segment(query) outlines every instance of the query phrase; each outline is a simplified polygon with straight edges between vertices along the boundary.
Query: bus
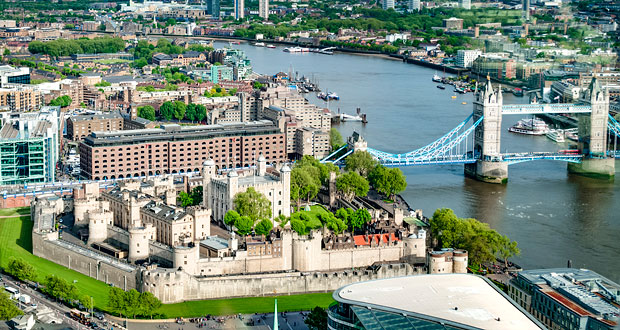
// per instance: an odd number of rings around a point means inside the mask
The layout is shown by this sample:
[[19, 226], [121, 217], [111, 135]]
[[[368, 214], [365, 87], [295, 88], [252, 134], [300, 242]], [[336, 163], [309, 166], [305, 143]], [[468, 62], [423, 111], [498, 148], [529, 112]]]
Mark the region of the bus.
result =
[[6, 288], [5, 286], [5, 290], [11, 294], [11, 296], [15, 295], [15, 294], [19, 293], [19, 290], [15, 288], [7, 286]]

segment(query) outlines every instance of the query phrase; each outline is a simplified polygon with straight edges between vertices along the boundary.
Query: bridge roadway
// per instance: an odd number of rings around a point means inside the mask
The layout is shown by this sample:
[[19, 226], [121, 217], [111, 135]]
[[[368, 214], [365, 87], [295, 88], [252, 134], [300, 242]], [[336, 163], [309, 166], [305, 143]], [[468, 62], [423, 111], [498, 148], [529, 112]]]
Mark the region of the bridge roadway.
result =
[[542, 114], [565, 113], [591, 113], [592, 110], [590, 105], [566, 104], [561, 103], [550, 104], [518, 104], [502, 105], [502, 114], [506, 115], [517, 114]]

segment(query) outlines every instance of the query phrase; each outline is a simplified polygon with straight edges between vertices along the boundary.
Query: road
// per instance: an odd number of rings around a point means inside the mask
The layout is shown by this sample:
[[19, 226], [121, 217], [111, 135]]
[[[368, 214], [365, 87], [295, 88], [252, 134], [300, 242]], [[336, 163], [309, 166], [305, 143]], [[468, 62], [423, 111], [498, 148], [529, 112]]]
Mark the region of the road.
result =
[[[48, 299], [41, 293], [29, 287], [25, 284], [19, 281], [14, 280], [9, 276], [3, 274], [0, 282], [3, 286], [9, 286], [18, 289], [20, 293], [29, 295], [31, 298], [31, 303], [36, 304], [39, 306], [46, 306], [55, 312], [55, 316], [61, 319], [63, 324], [67, 325], [74, 329], [85, 330], [90, 328], [72, 319], [68, 316], [71, 309], [63, 305]], [[22, 310], [27, 307], [24, 303], [19, 302], [19, 306]]]

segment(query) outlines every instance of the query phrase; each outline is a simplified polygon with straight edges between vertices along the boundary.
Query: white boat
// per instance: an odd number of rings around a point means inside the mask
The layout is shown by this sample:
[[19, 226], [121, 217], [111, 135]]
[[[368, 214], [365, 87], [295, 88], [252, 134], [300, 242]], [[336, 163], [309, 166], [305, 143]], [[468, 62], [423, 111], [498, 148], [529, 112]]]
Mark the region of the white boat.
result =
[[356, 116], [345, 114], [339, 114], [341, 121], [345, 122], [350, 121], [362, 121], [363, 119], [360, 115]]
[[298, 47], [288, 47], [283, 49], [284, 52], [293, 53], [306, 53], [310, 51], [310, 49], [308, 48], [300, 47], [296, 46]]
[[435, 82], [441, 82], [442, 80], [442, 78], [435, 73], [432, 78], [432, 81]]
[[260, 47], [265, 47], [265, 43], [263, 42], [258, 42], [254, 44], [255, 46]]
[[564, 131], [565, 135], [565, 137], [569, 139], [570, 140], [578, 142], [578, 129], [576, 128], [572, 128], [574, 129], [568, 129]]
[[550, 131], [546, 133], [546, 135], [547, 137], [555, 142], [560, 143], [565, 142], [564, 131], [557, 129], [548, 130]]
[[271, 49], [275, 49], [276, 47], [276, 46], [271, 44], [267, 44], [266, 47]]
[[524, 119], [520, 120], [514, 125], [507, 130], [510, 132], [528, 135], [534, 135], [538, 136], [543, 135], [549, 132], [549, 128], [547, 124], [543, 121], [539, 119], [532, 118], [530, 119]]

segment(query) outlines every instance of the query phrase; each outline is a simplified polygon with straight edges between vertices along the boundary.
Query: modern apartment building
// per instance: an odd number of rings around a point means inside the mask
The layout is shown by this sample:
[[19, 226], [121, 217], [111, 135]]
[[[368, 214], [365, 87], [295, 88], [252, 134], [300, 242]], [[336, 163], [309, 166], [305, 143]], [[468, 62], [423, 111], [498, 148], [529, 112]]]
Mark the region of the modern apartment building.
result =
[[457, 53], [456, 62], [456, 66], [464, 68], [471, 68], [473, 61], [483, 54], [480, 50], [458, 50]]
[[269, 0], [259, 0], [259, 16], [266, 20], [270, 19], [269, 18]]
[[264, 120], [255, 122], [196, 126], [165, 125], [160, 128], [139, 130], [108, 132], [93, 132], [82, 141], [79, 148], [82, 176], [89, 179], [99, 180], [163, 174], [172, 174], [199, 171], [203, 162], [209, 158], [213, 159], [218, 170], [236, 167], [244, 167], [254, 164], [256, 155], [262, 153], [269, 164], [277, 164], [286, 161], [285, 136], [271, 121]]
[[577, 330], [596, 329], [606, 330], [617, 329], [619, 325], [618, 318], [620, 314], [620, 285], [590, 270], [569, 268], [560, 268], [556, 269], [548, 269], [530, 270], [519, 272], [517, 277], [512, 279], [507, 286], [510, 297], [550, 329], [573, 329]]
[[2, 65], [0, 68], [0, 87], [4, 87], [6, 83], [19, 84], [30, 84], [30, 69], [27, 67], [21, 67], [17, 68], [7, 65]]
[[245, 16], [244, 0], [234, 0], [234, 15], [235, 19], [243, 19]]
[[117, 112], [87, 115], [81, 115], [70, 117], [67, 121], [67, 135], [71, 140], [76, 141], [80, 140], [89, 135], [95, 131], [113, 131], [122, 130], [124, 126], [124, 118]]
[[45, 107], [38, 112], [26, 113], [18, 113], [6, 112], [0, 114], [1, 125], [0, 134], [0, 185], [20, 185], [37, 182], [53, 182], [55, 178], [55, 170], [59, 155], [59, 107]]
[[514, 59], [490, 55], [481, 55], [472, 63], [471, 72], [483, 76], [488, 76], [498, 79], [509, 79], [516, 78], [516, 63]]
[[393, 0], [382, 0], [382, 7], [384, 10], [393, 9], [395, 8], [395, 1]]
[[6, 88], [0, 88], [0, 107], [5, 107], [11, 111], [23, 112], [34, 111], [40, 109], [44, 102], [44, 98], [40, 91], [37, 90], [30, 85], [15, 84], [9, 85], [7, 83]]

